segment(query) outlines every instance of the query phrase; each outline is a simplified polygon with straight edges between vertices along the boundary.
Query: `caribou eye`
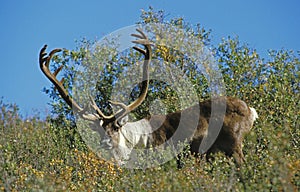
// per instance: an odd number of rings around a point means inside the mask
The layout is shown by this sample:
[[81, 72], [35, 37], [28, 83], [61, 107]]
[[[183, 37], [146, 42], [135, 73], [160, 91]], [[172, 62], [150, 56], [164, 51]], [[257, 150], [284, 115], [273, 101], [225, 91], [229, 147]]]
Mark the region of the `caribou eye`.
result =
[[111, 138], [106, 135], [101, 141], [101, 147], [105, 149], [112, 149], [112, 147], [113, 147]]

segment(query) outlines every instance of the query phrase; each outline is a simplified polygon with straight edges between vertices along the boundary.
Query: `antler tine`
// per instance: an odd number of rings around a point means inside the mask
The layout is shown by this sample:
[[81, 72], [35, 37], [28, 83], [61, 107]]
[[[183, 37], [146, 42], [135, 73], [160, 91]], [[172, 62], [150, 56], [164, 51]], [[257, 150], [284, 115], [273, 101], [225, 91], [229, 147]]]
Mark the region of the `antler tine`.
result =
[[46, 63], [48, 67], [50, 63], [50, 61], [57, 52], [61, 52], [63, 50], [61, 49], [55, 49], [50, 52], [48, 57], [47, 58], [47, 63]]
[[48, 56], [47, 55], [46, 51], [47, 45], [44, 45], [40, 52], [39, 59], [40, 63], [40, 67], [42, 71], [49, 80], [53, 83], [55, 87], [58, 91], [60, 95], [72, 109], [72, 107], [75, 109], [79, 112], [83, 110], [82, 109], [70, 96], [67, 91], [64, 87], [61, 80], [60, 82], [56, 77], [63, 67], [64, 66], [60, 66], [56, 71], [52, 73], [49, 68], [49, 65], [51, 60], [55, 53], [59, 52], [62, 50], [60, 49], [56, 49], [52, 50]]
[[95, 101], [91, 95], [89, 95], [89, 96], [91, 103], [91, 107], [96, 111], [100, 118], [108, 120], [114, 118], [114, 115], [112, 115], [108, 116], [103, 113], [97, 105]]
[[92, 113], [90, 114], [86, 114], [87, 110], [88, 110], [88, 106], [84, 106], [82, 110], [83, 111], [78, 112], [78, 113], [83, 119], [91, 121], [97, 121], [101, 119], [99, 115], [97, 114]]
[[148, 38], [142, 30], [143, 29], [137, 29], [135, 30], [141, 34], [132, 34], [130, 35], [139, 39], [137, 40], [133, 40], [132, 42], [137, 44], [141, 44], [145, 46], [153, 45], [152, 44], [149, 40]]
[[136, 31], [140, 33], [140, 35], [138, 34], [131, 34], [131, 36], [142, 39], [148, 39], [148, 38], [142, 30], [142, 29], [137, 28]]
[[135, 40], [131, 42], [143, 45], [144, 45], [145, 49], [140, 48], [136, 46], [132, 47], [144, 55], [143, 73], [142, 86], [140, 96], [133, 102], [127, 106], [128, 105], [122, 104], [124, 103], [110, 101], [111, 105], [112, 104], [120, 107], [123, 108], [114, 115], [115, 119], [115, 123], [114, 121], [115, 126], [119, 126], [118, 124], [119, 120], [125, 116], [133, 110], [140, 106], [145, 99], [148, 91], [149, 81], [149, 64], [151, 60], [152, 51], [151, 46], [152, 45], [148, 38], [141, 29], [135, 29], [141, 34], [132, 34], [132, 36], [138, 38], [138, 40]]
[[131, 34], [131, 36], [138, 38], [138, 40], [134, 40], [131, 42], [138, 44], [144, 45], [146, 50], [143, 49], [139, 47], [135, 46], [133, 48], [146, 56], [147, 54], [147, 48], [149, 52], [151, 48], [150, 46], [153, 45], [149, 40], [147, 36], [145, 34], [141, 29], [135, 29], [141, 34]]
[[139, 47], [135, 46], [132, 48], [139, 52], [145, 55], [146, 54], [146, 50], [143, 49]]
[[42, 65], [44, 65], [45, 59], [46, 61], [45, 57], [47, 54], [45, 51], [47, 47], [47, 45], [44, 45], [42, 49], [40, 50], [39, 59], [40, 66], [42, 69]]
[[[57, 68], [53, 74], [55, 76], [55, 78], [60, 71], [61, 71], [64, 66], [62, 64], [58, 69]], [[64, 78], [61, 79], [63, 80], [59, 81], [63, 84]]]

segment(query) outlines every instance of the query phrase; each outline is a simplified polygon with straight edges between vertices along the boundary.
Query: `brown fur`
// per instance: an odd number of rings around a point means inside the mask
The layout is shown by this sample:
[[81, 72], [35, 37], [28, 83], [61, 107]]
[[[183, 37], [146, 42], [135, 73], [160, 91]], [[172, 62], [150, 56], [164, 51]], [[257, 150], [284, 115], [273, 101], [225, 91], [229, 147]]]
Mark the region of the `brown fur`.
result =
[[[214, 99], [215, 105], [224, 105], [224, 98], [226, 101], [226, 109], [225, 116], [216, 112], [216, 118], [223, 118], [223, 124], [219, 134], [211, 147], [206, 151], [207, 156], [218, 151], [224, 152], [228, 156], [233, 156], [238, 165], [244, 162], [244, 156], [242, 150], [242, 143], [244, 134], [250, 131], [254, 120], [251, 116], [251, 111], [245, 102], [239, 99], [230, 97], [222, 97]], [[209, 126], [209, 121], [211, 117], [211, 108], [212, 100], [208, 100], [199, 103], [200, 109], [200, 116], [198, 116], [199, 112], [199, 106], [193, 106], [182, 111], [175, 112], [167, 115], [157, 115], [150, 118], [151, 127], [156, 127], [160, 126], [157, 130], [153, 132], [153, 139], [154, 145], [161, 145], [172, 137], [176, 131], [179, 124], [180, 119], [182, 113], [186, 113], [189, 117], [199, 117], [197, 127], [190, 141], [190, 150], [192, 154], [199, 154], [199, 148], [203, 139], [209, 132], [208, 128]], [[187, 120], [185, 130], [178, 134], [186, 134], [183, 132], [189, 132], [191, 128]]]

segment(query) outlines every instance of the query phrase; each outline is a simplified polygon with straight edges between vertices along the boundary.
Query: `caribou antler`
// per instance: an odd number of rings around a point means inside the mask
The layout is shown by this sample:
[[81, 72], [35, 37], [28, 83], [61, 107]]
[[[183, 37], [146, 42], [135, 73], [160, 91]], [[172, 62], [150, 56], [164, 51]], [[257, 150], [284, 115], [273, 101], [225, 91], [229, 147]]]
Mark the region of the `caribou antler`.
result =
[[52, 50], [48, 56], [46, 52], [47, 44], [41, 49], [39, 57], [40, 68], [47, 78], [53, 83], [55, 87], [58, 91], [60, 95], [69, 106], [84, 119], [92, 121], [97, 121], [102, 120], [108, 122], [114, 121], [114, 125], [119, 128], [118, 121], [140, 105], [145, 99], [147, 94], [149, 82], [149, 71], [148, 69], [152, 54], [151, 43], [141, 29], [137, 29], [138, 34], [132, 34], [132, 36], [138, 38], [138, 40], [134, 40], [133, 43], [144, 45], [145, 49], [138, 47], [134, 46], [133, 48], [138, 51], [144, 55], [143, 74], [143, 79], [141, 93], [139, 97], [135, 101], [128, 105], [126, 105], [123, 103], [112, 101], [109, 102], [112, 104], [123, 108], [116, 113], [108, 116], [103, 113], [100, 109], [95, 102], [93, 98], [90, 97], [91, 103], [90, 102], [91, 107], [95, 110], [95, 113], [86, 114], [86, 110], [79, 105], [69, 94], [65, 88], [63, 84], [63, 79], [59, 81], [57, 78], [57, 74], [60, 72], [63, 67], [63, 64], [56, 70], [52, 73], [49, 68], [50, 62], [53, 56], [57, 53], [61, 51], [61, 49], [56, 49]]
[[61, 51], [61, 49], [56, 49], [52, 50], [48, 56], [47, 55], [46, 51], [47, 45], [43, 45], [45, 46], [41, 49], [39, 56], [39, 61], [40, 67], [42, 71], [49, 80], [53, 83], [55, 87], [58, 91], [60, 95], [64, 100], [76, 113], [80, 114], [83, 118], [87, 120], [94, 121], [98, 119], [98, 117], [94, 114], [84, 114], [84, 110], [79, 104], [75, 102], [69, 94], [68, 92], [63, 85], [63, 83], [64, 79], [63, 79], [59, 81], [56, 76], [62, 70], [63, 66], [62, 64], [57, 70], [56, 70], [52, 73], [49, 68], [49, 65], [52, 58], [55, 54]]
[[145, 49], [145, 50], [135, 46], [133, 48], [143, 54], [145, 58], [144, 57], [143, 70], [143, 78], [141, 92], [139, 96], [135, 101], [128, 105], [126, 105], [123, 103], [118, 102], [110, 101], [111, 104], [121, 107], [122, 109], [113, 116], [116, 117], [115, 124], [115, 126], [119, 127], [118, 123], [120, 119], [121, 119], [129, 113], [135, 109], [142, 104], [146, 97], [148, 92], [149, 80], [149, 66], [152, 56], [152, 51], [151, 46], [152, 44], [148, 39], [141, 29], [135, 29], [141, 34], [132, 34], [133, 37], [140, 38], [137, 40], [131, 42], [144, 45]]

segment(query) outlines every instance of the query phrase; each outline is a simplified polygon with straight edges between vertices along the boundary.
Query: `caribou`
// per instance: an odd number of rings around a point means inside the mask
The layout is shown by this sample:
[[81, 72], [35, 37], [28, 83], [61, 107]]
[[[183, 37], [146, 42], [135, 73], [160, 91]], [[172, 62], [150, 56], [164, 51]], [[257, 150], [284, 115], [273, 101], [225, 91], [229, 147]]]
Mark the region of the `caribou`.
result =
[[[189, 149], [191, 154], [200, 155], [204, 153], [208, 156], [213, 153], [220, 151], [225, 153], [226, 156], [234, 158], [235, 162], [239, 165], [245, 161], [242, 149], [243, 136], [251, 129], [258, 115], [255, 109], [250, 107], [243, 101], [237, 98], [224, 96], [206, 100], [186, 109], [163, 115], [155, 115], [133, 122], [128, 122], [128, 114], [141, 105], [145, 99], [147, 95], [149, 84], [149, 67], [152, 57], [152, 47], [153, 45], [142, 30], [137, 29], [138, 34], [132, 34], [133, 37], [138, 38], [132, 42], [145, 47], [134, 46], [133, 49], [144, 55], [143, 68], [143, 79], [139, 96], [138, 98], [128, 105], [120, 102], [110, 101], [112, 105], [118, 106], [121, 109], [110, 115], [105, 115], [97, 105], [94, 99], [90, 96], [90, 106], [93, 112], [89, 112], [72, 98], [63, 84], [63, 79], [59, 82], [57, 75], [63, 67], [62, 65], [52, 73], [49, 67], [51, 59], [56, 53], [61, 51], [61, 49], [54, 49], [48, 55], [46, 52], [47, 44], [40, 50], [39, 60], [40, 68], [44, 74], [52, 83], [62, 98], [73, 110], [77, 114], [83, 119], [91, 122], [96, 125], [96, 129], [103, 129], [106, 135], [102, 140], [102, 144], [106, 144], [111, 149], [115, 159], [121, 164], [129, 157], [131, 152], [136, 145], [141, 144], [145, 147], [154, 146], [159, 146], [170, 140], [177, 130], [180, 125], [183, 114], [185, 118], [185, 123], [179, 134], [183, 134], [186, 132], [192, 132], [189, 141]], [[199, 149], [201, 143], [207, 136], [210, 129], [214, 129], [214, 126], [209, 126], [213, 117], [221, 120], [221, 127], [216, 138], [206, 151], [201, 152]], [[212, 117], [212, 106], [213, 104], [224, 109], [224, 114], [220, 113]], [[180, 159], [180, 155], [178, 155], [178, 167], [181, 166]]]

